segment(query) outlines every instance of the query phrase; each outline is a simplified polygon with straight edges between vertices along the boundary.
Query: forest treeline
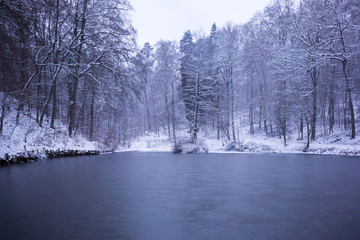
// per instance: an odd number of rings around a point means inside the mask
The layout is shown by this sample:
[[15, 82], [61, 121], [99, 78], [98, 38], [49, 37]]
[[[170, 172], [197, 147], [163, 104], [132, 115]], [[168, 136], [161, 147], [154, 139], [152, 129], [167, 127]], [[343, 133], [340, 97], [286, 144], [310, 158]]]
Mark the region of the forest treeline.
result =
[[[252, 134], [260, 133], [282, 138], [285, 145], [289, 136], [307, 140], [307, 146], [319, 136], [329, 136], [340, 131], [352, 139], [356, 137], [359, 114], [360, 66], [360, 2], [356, 0], [274, 0], [245, 24], [229, 23], [219, 28], [214, 23], [209, 35], [187, 31], [179, 42], [162, 40], [152, 46], [147, 42], [141, 49], [136, 46], [136, 31], [131, 24], [131, 1], [123, 0], [64, 0], [42, 1], [17, 0], [0, 2], [0, 54], [1, 128], [5, 117], [12, 110], [17, 112], [15, 122], [25, 115], [31, 115], [41, 127], [56, 128], [57, 120], [68, 125], [68, 134], [72, 136], [80, 132], [90, 139], [109, 144], [125, 144], [133, 138], [148, 132], [164, 132], [177, 143], [176, 132], [184, 127], [188, 130], [192, 143], [197, 141], [199, 130], [231, 142], [241, 140], [240, 131], [245, 128]], [[10, 98], [19, 101], [15, 109], [11, 109]]]

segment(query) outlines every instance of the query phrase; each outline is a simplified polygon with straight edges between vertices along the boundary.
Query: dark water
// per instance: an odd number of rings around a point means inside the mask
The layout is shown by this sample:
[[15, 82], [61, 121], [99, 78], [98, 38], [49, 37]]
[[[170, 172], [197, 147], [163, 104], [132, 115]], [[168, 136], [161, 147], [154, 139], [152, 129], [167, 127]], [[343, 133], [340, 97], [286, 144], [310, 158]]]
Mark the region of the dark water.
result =
[[246, 154], [175, 155], [164, 153], [118, 153], [93, 157], [85, 157], [56, 159], [29, 164], [0, 168], [0, 239], [136, 239], [152, 240], [173, 239], [317, 239], [360, 239], [360, 157]]

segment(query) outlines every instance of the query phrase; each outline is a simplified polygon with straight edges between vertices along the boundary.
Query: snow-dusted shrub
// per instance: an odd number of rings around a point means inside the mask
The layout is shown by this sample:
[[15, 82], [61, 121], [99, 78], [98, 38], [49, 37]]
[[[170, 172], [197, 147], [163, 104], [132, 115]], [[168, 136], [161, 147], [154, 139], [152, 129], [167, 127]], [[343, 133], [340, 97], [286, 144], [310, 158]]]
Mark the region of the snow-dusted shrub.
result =
[[242, 149], [241, 150], [241, 145], [240, 143], [233, 142], [229, 143], [225, 148], [225, 151], [241, 151]]
[[273, 152], [273, 150], [270, 146], [262, 144], [257, 144], [253, 142], [249, 142], [245, 143], [242, 141], [238, 142], [232, 142], [224, 149], [227, 151], [247, 152]]
[[176, 146], [174, 146], [173, 151], [173, 153], [177, 153], [194, 154], [199, 154], [197, 153], [203, 154], [208, 153], [208, 148], [203, 142], [199, 141], [195, 144], [190, 142], [188, 138], [187, 140], [186, 138], [184, 139], [179, 139], [179, 140]]

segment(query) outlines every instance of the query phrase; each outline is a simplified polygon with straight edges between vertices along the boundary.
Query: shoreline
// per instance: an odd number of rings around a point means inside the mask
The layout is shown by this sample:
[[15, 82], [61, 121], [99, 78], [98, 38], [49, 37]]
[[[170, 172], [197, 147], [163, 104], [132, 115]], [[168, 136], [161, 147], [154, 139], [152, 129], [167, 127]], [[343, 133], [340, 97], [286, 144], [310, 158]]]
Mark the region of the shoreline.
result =
[[90, 156], [99, 155], [101, 152], [98, 150], [62, 150], [58, 149], [60, 150], [45, 150], [42, 152], [29, 151], [10, 155], [6, 153], [4, 157], [5, 158], [0, 158], [0, 167], [2, 167], [6, 166], [27, 163], [48, 159], [60, 158], [69, 157], [86, 156]]
[[[6, 153], [5, 156], [0, 158], [0, 167], [20, 164], [49, 159], [61, 158], [83, 156], [94, 156], [102, 154], [118, 153], [125, 152], [157, 153], [165, 153], [180, 154], [178, 153], [173, 153], [171, 149], [170, 150], [158, 149], [119, 149], [113, 152], [94, 150], [62, 150], [45, 150], [41, 152], [37, 152], [31, 151], [14, 154], [10, 155]], [[360, 157], [360, 151], [352, 152], [353, 151], [347, 152], [339, 149], [339, 152], [328, 152], [306, 151], [288, 151], [284, 152], [280, 150], [281, 151], [237, 151], [215, 150], [211, 150], [207, 153], [193, 153], [196, 154], [262, 154], [297, 155], [310, 155], [333, 156], [343, 156]], [[193, 154], [191, 153], [179, 153], [182, 154]]]
[[271, 151], [273, 152], [267, 151], [235, 151], [215, 150], [211, 150], [210, 149], [208, 153], [173, 153], [172, 150], [167, 150], [169, 151], [164, 150], [144, 149], [121, 149], [114, 151], [114, 153], [129, 152], [153, 153], [162, 153], [183, 154], [277, 154], [282, 155], [280, 154], [289, 155], [311, 155], [332, 156], [343, 156], [360, 157], [360, 152], [356, 153], [347, 153], [349, 152], [338, 153], [324, 152], [324, 153], [312, 151], [303, 152], [301, 151], [290, 151], [286, 152], [278, 151]]

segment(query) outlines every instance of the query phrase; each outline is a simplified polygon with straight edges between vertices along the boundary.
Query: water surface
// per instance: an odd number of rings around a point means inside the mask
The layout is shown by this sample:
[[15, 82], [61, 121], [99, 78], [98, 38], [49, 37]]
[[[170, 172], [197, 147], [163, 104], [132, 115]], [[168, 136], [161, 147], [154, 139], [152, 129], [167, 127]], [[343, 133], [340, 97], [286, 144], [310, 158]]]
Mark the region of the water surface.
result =
[[0, 168], [0, 239], [142, 239], [146, 240], [177, 239], [353, 239], [360, 240], [360, 157], [301, 155], [243, 154], [174, 155], [169, 153], [145, 153], [127, 152], [99, 156], [55, 159], [28, 164]]

